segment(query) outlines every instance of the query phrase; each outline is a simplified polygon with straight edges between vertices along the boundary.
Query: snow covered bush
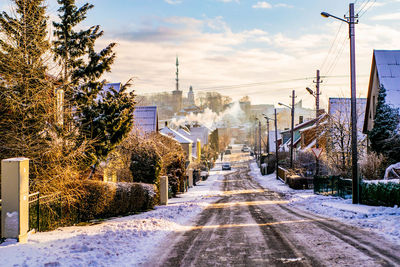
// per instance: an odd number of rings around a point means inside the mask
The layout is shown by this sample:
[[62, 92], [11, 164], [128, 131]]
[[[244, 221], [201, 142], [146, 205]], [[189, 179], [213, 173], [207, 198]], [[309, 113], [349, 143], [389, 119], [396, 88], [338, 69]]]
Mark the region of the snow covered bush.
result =
[[388, 183], [361, 183], [361, 200], [362, 204], [372, 205], [377, 206], [393, 206], [395, 205], [400, 206], [400, 183], [395, 183], [390, 182]]

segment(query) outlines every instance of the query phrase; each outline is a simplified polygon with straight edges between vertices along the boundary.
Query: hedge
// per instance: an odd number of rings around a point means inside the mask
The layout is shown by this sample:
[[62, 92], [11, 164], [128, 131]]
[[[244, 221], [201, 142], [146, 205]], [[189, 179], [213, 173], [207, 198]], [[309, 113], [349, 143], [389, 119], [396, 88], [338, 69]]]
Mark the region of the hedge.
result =
[[361, 183], [361, 203], [363, 204], [377, 206], [396, 206], [394, 205], [400, 206], [400, 184], [391, 182], [385, 183], [380, 182], [376, 184], [374, 183]]
[[104, 218], [122, 215], [134, 212], [145, 211], [153, 208], [156, 203], [156, 190], [154, 185], [139, 183], [109, 183], [105, 182], [88, 180], [83, 183], [83, 190], [87, 193], [83, 195], [80, 200], [80, 212], [81, 220], [85, 221], [97, 218]]
[[[69, 226], [95, 219], [106, 218], [130, 214], [136, 212], [145, 211], [154, 208], [157, 198], [155, 185], [139, 183], [113, 183], [91, 180], [87, 180], [74, 185], [81, 193], [79, 197], [75, 198], [75, 202], [71, 203], [61, 194], [57, 194], [55, 198], [41, 202], [40, 203], [39, 231], [46, 231], [55, 229], [61, 226]], [[37, 206], [35, 202], [30, 208], [29, 224], [31, 229], [34, 228], [37, 230], [38, 223], [37, 218]]]
[[286, 178], [286, 182], [290, 188], [298, 190], [301, 189], [305, 189], [312, 188], [311, 186], [313, 183], [313, 178], [306, 177], [302, 177], [297, 175], [293, 176], [287, 176]]

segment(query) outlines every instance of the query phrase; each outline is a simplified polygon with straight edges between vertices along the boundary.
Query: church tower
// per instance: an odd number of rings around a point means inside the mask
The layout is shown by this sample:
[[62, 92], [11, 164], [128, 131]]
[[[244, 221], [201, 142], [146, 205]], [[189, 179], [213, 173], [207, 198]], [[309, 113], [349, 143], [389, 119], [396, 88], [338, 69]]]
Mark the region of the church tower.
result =
[[188, 106], [195, 106], [195, 102], [193, 89], [191, 85], [188, 93]]
[[182, 91], [179, 90], [179, 65], [178, 56], [176, 59], [176, 90], [173, 91], [173, 101], [174, 101], [173, 105], [173, 109], [175, 113], [180, 112], [178, 111], [182, 110]]

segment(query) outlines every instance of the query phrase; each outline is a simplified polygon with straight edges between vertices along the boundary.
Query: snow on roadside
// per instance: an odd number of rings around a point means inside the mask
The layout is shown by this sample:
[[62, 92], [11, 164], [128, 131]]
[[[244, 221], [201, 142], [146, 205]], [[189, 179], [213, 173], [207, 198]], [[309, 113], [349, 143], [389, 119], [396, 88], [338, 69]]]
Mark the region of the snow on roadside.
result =
[[0, 245], [0, 266], [125, 266], [139, 265], [146, 262], [155, 256], [157, 245], [171, 233], [186, 230], [191, 221], [222, 193], [220, 189], [223, 176], [218, 165], [216, 169], [212, 170], [208, 179], [202, 182], [177, 198], [170, 199], [168, 206], [157, 206], [154, 210], [136, 215], [112, 219], [90, 226], [79, 226], [65, 227], [49, 232], [43, 232], [30, 235], [27, 244], [21, 244], [10, 241]]
[[336, 197], [317, 195], [313, 193], [313, 190], [295, 190], [290, 188], [280, 180], [277, 180], [275, 173], [268, 175], [262, 176], [254, 160], [250, 165], [251, 169], [250, 173], [261, 186], [268, 189], [284, 194], [289, 200], [291, 206], [315, 213], [322, 216], [338, 220], [376, 233], [383, 236], [396, 244], [400, 245], [400, 207], [379, 207], [363, 205], [358, 205], [352, 204], [352, 199], [344, 199]]

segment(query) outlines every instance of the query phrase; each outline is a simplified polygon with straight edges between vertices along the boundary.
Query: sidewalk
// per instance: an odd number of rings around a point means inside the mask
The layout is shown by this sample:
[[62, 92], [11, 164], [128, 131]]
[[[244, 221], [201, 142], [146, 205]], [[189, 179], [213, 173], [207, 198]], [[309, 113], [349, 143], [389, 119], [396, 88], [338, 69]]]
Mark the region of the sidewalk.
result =
[[353, 205], [351, 199], [344, 199], [337, 197], [317, 195], [311, 190], [296, 190], [292, 189], [281, 181], [276, 179], [276, 173], [268, 175], [262, 176], [256, 163], [254, 161], [250, 163], [251, 169], [251, 174], [258, 183], [263, 187], [279, 193], [283, 193], [290, 202], [291, 206], [320, 215], [362, 228], [369, 231], [373, 231], [400, 246], [400, 207], [378, 207], [363, 205]]

